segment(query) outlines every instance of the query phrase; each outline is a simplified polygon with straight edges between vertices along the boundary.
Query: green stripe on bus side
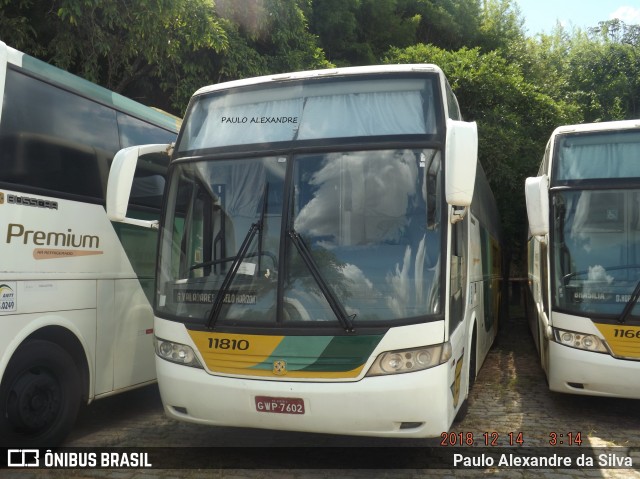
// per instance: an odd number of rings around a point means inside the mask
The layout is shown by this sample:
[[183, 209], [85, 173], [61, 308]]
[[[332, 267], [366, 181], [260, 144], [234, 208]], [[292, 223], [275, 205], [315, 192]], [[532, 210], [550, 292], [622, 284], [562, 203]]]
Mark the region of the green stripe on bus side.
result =
[[333, 338], [332, 336], [286, 336], [273, 351], [269, 357], [265, 359], [262, 363], [252, 367], [251, 369], [272, 370], [274, 360], [285, 360], [290, 371], [305, 369], [308, 365], [316, 361], [317, 357], [321, 355]]
[[286, 336], [274, 351], [271, 356], [269, 364], [272, 365], [274, 359], [286, 359], [288, 370], [293, 371], [306, 370], [309, 365], [314, 363], [318, 357], [322, 355], [327, 346], [333, 340], [333, 336]]
[[318, 357], [317, 361], [305, 368], [305, 371], [349, 371], [357, 368], [361, 366], [368, 360], [372, 353], [385, 335], [344, 336], [336, 336], [328, 345], [322, 355]]
[[372, 352], [385, 335], [367, 335], [363, 336], [286, 336], [274, 350], [272, 354], [260, 364], [254, 366], [250, 369], [271, 370], [275, 360], [286, 360], [288, 370], [293, 371], [324, 372], [330, 372], [351, 371], [363, 365], [368, 359]]

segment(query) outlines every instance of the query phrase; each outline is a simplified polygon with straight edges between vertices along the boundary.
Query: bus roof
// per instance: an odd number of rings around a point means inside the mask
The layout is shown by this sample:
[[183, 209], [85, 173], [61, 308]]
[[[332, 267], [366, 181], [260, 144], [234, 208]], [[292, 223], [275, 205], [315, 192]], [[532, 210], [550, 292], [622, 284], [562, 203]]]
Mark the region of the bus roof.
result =
[[442, 74], [442, 70], [438, 66], [431, 64], [393, 64], [391, 65], [381, 65], [350, 67], [303, 71], [268, 75], [250, 78], [231, 81], [203, 87], [196, 91], [193, 96], [197, 96], [203, 94], [211, 92], [240, 87], [265, 83], [335, 76], [362, 75], [368, 74], [383, 73], [422, 72], [433, 72]]
[[552, 136], [569, 133], [597, 132], [606, 131], [640, 128], [640, 119], [636, 120], [630, 120], [614, 121], [568, 125], [561, 126], [555, 129]]
[[0, 41], [0, 50], [6, 49], [8, 63], [15, 65], [42, 78], [50, 79], [57, 84], [82, 95], [118, 110], [172, 131], [179, 130], [182, 119], [160, 110], [149, 107], [107, 89], [21, 52], [6, 45]]

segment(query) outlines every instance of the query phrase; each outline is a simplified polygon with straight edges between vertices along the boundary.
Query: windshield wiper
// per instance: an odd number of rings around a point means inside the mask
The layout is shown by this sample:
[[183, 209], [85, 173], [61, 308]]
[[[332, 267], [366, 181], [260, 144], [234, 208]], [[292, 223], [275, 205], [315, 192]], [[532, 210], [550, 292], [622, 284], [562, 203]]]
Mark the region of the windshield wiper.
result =
[[[259, 251], [245, 254], [244, 258], [258, 257], [258, 264], [257, 269], [259, 273], [262, 269], [261, 266], [262, 256], [268, 256], [272, 261], [275, 269], [278, 270], [278, 261], [276, 257], [273, 253], [263, 250], [263, 232], [264, 228], [260, 227], [258, 229], [258, 250]], [[193, 265], [188, 269], [191, 271], [205, 267], [215, 265], [231, 262], [235, 260], [238, 256], [231, 256], [202, 262]], [[266, 201], [263, 201], [263, 206], [259, 222], [263, 223], [265, 218], [267, 205]], [[268, 193], [268, 183], [265, 187], [265, 198]]]
[[244, 239], [238, 252], [225, 276], [222, 284], [216, 295], [214, 302], [206, 323], [207, 328], [212, 329], [223, 305], [224, 299], [239, 268], [247, 254], [251, 242], [257, 231], [262, 228], [262, 222], [258, 222], [252, 224]]
[[354, 332], [353, 320], [356, 316], [356, 314], [349, 316], [333, 290], [329, 284], [324, 279], [308, 248], [304, 242], [300, 234], [292, 228], [288, 234], [305, 264], [308, 268], [334, 313], [345, 330], [350, 333]]
[[[240, 248], [224, 278], [221, 286], [217, 293], [207, 319], [206, 327], [210, 329], [214, 328], [217, 319], [221, 311], [224, 300], [239, 269], [243, 261], [248, 255], [248, 250], [256, 232], [260, 232], [258, 250], [258, 271], [260, 271], [260, 257], [262, 253], [262, 233], [267, 207], [268, 183], [266, 183], [263, 193], [263, 203], [259, 220], [251, 225], [240, 247]], [[231, 258], [225, 258], [217, 262], [228, 260]], [[201, 267], [203, 263], [199, 264], [194, 267]]]
[[629, 300], [626, 304], [622, 312], [618, 322], [622, 324], [626, 322], [627, 318], [631, 313], [635, 306], [640, 296], [640, 280], [633, 291]]

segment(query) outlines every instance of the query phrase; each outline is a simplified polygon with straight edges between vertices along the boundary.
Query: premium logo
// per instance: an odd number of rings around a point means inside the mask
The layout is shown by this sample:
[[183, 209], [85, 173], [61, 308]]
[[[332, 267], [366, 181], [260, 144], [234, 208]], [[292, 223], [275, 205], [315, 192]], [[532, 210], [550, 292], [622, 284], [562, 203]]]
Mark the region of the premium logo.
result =
[[[10, 223], [7, 228], [6, 239], [7, 244], [17, 243], [26, 245], [43, 246], [47, 248], [36, 248], [33, 252], [33, 257], [38, 260], [103, 254], [103, 250], [99, 250], [100, 244], [100, 237], [96, 235], [76, 234], [71, 228], [64, 232], [33, 230], [27, 229], [23, 224], [18, 224]], [[83, 248], [81, 249], [70, 249], [72, 248]]]

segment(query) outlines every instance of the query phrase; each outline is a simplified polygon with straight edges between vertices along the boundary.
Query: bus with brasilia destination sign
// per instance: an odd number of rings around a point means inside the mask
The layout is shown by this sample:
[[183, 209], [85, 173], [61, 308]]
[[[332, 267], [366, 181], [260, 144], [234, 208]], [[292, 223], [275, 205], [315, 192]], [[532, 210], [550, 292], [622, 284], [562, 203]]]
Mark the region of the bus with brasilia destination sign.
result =
[[529, 321], [541, 363], [551, 390], [573, 394], [633, 398], [640, 399], [640, 311], [637, 304], [640, 293], [640, 147], [640, 121], [630, 120], [589, 124], [561, 126], [554, 131], [548, 143], [537, 176], [527, 179], [525, 187], [530, 230], [529, 247]]

